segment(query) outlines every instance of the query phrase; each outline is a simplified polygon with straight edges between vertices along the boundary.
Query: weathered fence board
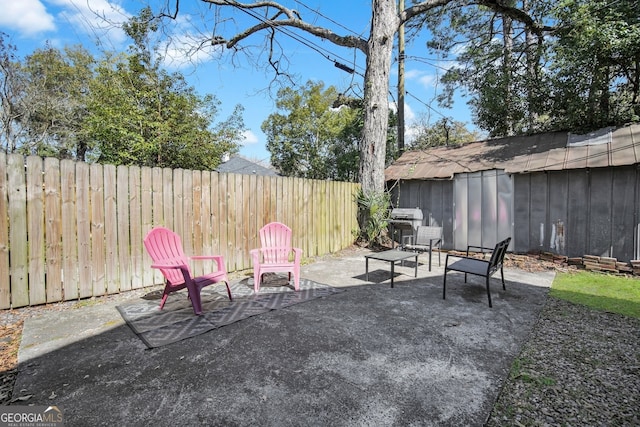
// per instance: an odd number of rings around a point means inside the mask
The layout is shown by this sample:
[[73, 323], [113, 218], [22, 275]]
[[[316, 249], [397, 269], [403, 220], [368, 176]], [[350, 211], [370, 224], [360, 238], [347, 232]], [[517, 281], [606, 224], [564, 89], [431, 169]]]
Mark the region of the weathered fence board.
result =
[[143, 269], [143, 240], [144, 236], [141, 228], [142, 220], [141, 189], [141, 180], [140, 168], [132, 165], [129, 169], [128, 179], [129, 177], [128, 187], [129, 229], [131, 254], [130, 259], [130, 265], [131, 285], [132, 289], [137, 289], [143, 287], [143, 277], [142, 273]]
[[[0, 308], [7, 308], [11, 306], [10, 277], [9, 252], [9, 219], [8, 200], [7, 177], [6, 173], [0, 173]], [[5, 153], [0, 152], [0, 164], [7, 165], [7, 159]]]
[[129, 205], [130, 201], [129, 194], [129, 168], [121, 165], [116, 168], [116, 185], [117, 235], [118, 248], [117, 253], [119, 286], [121, 291], [131, 290], [131, 259], [132, 255], [131, 251], [130, 232], [131, 226], [129, 222], [130, 218], [130, 214]]
[[[170, 228], [174, 227], [172, 219], [173, 215], [173, 204], [169, 202], [173, 199], [172, 190], [173, 184], [171, 181], [167, 182], [161, 168], [153, 168], [152, 175], [152, 224], [163, 225]], [[167, 203], [163, 205], [163, 195], [167, 198]], [[169, 209], [169, 213], [165, 211]]]
[[[212, 220], [211, 193], [212, 195], [211, 182], [211, 172], [206, 171], [202, 173], [201, 185], [202, 187], [201, 192], [202, 196], [201, 203], [201, 217], [203, 238], [202, 247], [202, 254], [207, 254], [220, 253], [213, 250], [213, 233], [212, 229], [213, 225]], [[206, 261], [202, 263], [204, 271], [212, 271], [212, 262]]]
[[[352, 230], [357, 227], [354, 195], [358, 184], [268, 176], [225, 174], [208, 171], [89, 164], [71, 161], [0, 153], [0, 309], [105, 295], [162, 283], [162, 275], [149, 267], [151, 263], [142, 243], [147, 232], [154, 226], [162, 225], [179, 232], [187, 255], [217, 254], [224, 255], [229, 272], [252, 269], [250, 250], [259, 247], [258, 231], [264, 224], [274, 221], [283, 222], [293, 229], [293, 244], [303, 249], [305, 258], [337, 251], [351, 244], [353, 240]], [[193, 262], [194, 273], [203, 273], [213, 268], [213, 262]]]
[[106, 270], [105, 268], [106, 289], [108, 294], [118, 293], [118, 274], [117, 251], [118, 240], [117, 239], [117, 220], [116, 197], [116, 167], [113, 165], [104, 165], [104, 230], [105, 238], [104, 247], [105, 261]]
[[45, 228], [46, 286], [46, 296], [47, 302], [63, 301], [62, 252], [62, 218], [61, 203], [60, 180], [60, 163], [58, 159], [50, 158], [44, 160], [44, 178], [45, 193], [44, 197], [45, 211]]
[[17, 155], [9, 155], [7, 165], [9, 214], [10, 222], [9, 231], [11, 300], [12, 306], [24, 306], [29, 304], [28, 267], [28, 250], [27, 208], [26, 204], [27, 200], [26, 192], [25, 163], [23, 156]]
[[62, 270], [67, 272], [66, 277], [62, 275], [62, 291], [64, 300], [78, 299], [78, 269], [77, 220], [76, 195], [75, 168], [75, 163], [70, 160], [62, 160], [60, 163], [61, 176], [60, 177], [62, 232]]
[[90, 222], [91, 226], [90, 230], [91, 236], [91, 255], [93, 294], [95, 296], [105, 295], [106, 290], [106, 282], [105, 273], [106, 269], [105, 262], [104, 233], [105, 235], [104, 216], [104, 184], [103, 169], [102, 165], [92, 164], [90, 167], [89, 182], [90, 180], [90, 196], [91, 216]]
[[[84, 163], [77, 163], [75, 169], [76, 191], [77, 236], [78, 264], [78, 290], [80, 298], [86, 298], [93, 295], [93, 276], [91, 246], [91, 230], [90, 207], [90, 166]], [[67, 275], [72, 273], [67, 272]]]
[[45, 270], [48, 266], [45, 262], [45, 231], [44, 227], [45, 221], [43, 179], [43, 163], [42, 158], [33, 156], [28, 156], [25, 161], [26, 173], [26, 186], [31, 190], [26, 194], [27, 222], [28, 261], [29, 293], [29, 300], [36, 304], [42, 304], [47, 302], [47, 296], [45, 286]]
[[[199, 171], [193, 171], [192, 176], [192, 220], [191, 220], [193, 228], [193, 248], [202, 248], [204, 239], [208, 238], [203, 234], [201, 213], [202, 207], [202, 173]], [[194, 274], [199, 275], [203, 274], [203, 269], [202, 262], [194, 263]]]
[[[141, 208], [141, 231], [143, 240], [149, 230], [151, 230], [154, 225], [153, 218], [153, 186], [154, 170], [149, 168], [142, 168], [140, 173], [141, 179], [140, 186]], [[142, 286], [148, 286], [153, 283], [154, 283], [156, 278], [160, 280], [161, 275], [156, 269], [147, 268], [149, 264], [145, 262], [149, 258], [143, 258]]]

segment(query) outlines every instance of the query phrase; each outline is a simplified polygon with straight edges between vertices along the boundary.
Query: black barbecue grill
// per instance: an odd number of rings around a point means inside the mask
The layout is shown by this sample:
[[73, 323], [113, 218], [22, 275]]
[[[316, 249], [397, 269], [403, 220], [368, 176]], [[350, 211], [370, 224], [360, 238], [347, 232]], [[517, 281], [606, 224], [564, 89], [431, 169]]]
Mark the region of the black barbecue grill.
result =
[[393, 242], [394, 240], [394, 234], [397, 229], [399, 235], [397, 241], [402, 243], [402, 237], [406, 234], [415, 235], [417, 232], [417, 227], [423, 224], [423, 214], [421, 209], [417, 208], [393, 208], [390, 214], [389, 227], [389, 234]]

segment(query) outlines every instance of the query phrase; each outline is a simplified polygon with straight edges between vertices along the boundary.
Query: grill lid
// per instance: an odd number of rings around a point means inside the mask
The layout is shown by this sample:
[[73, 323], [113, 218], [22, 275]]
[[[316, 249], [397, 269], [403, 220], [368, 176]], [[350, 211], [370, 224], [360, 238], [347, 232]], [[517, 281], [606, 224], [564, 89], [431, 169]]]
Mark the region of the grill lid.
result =
[[393, 208], [390, 214], [391, 219], [396, 220], [423, 220], [423, 214], [421, 209], [416, 207], [417, 208]]

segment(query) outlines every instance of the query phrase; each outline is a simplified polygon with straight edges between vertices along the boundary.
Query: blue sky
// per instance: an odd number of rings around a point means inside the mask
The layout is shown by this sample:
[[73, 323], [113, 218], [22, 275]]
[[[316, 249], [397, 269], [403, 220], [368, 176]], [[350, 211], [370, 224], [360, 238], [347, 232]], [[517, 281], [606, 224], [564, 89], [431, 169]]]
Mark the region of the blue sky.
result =
[[[250, 159], [268, 162], [269, 154], [266, 148], [266, 138], [260, 129], [261, 124], [275, 109], [274, 98], [278, 87], [270, 84], [275, 76], [266, 69], [255, 68], [243, 55], [236, 56], [233, 64], [228, 55], [221, 55], [219, 49], [206, 45], [201, 49], [186, 54], [186, 49], [214, 32], [228, 36], [237, 28], [245, 28], [259, 21], [245, 13], [235, 12], [221, 25], [215, 26], [212, 10], [200, 0], [181, 0], [179, 17], [167, 27], [170, 38], [165, 41], [166, 65], [169, 70], [182, 72], [201, 95], [208, 93], [215, 94], [223, 105], [218, 120], [226, 118], [237, 103], [245, 106], [244, 119], [248, 130], [239, 154]], [[175, 0], [20, 0], [5, 3], [0, 18], [0, 30], [8, 35], [9, 42], [18, 47], [18, 56], [23, 57], [48, 43], [56, 47], [80, 44], [97, 54], [100, 50], [123, 51], [131, 43], [117, 25], [136, 15], [147, 3], [156, 11], [159, 7], [175, 4]], [[361, 53], [352, 49], [341, 48], [305, 33], [278, 32], [278, 40], [287, 53], [289, 72], [296, 76], [296, 84], [303, 85], [307, 80], [321, 81], [351, 95], [362, 96], [365, 59]], [[466, 123], [471, 128], [471, 118], [464, 99], [456, 99], [455, 110], [441, 110], [434, 101], [438, 91], [438, 80], [447, 64], [427, 54], [424, 37], [407, 43], [406, 54], [409, 58], [405, 66], [405, 112], [407, 124], [407, 140], [411, 138], [412, 124], [429, 120], [431, 124], [445, 115]], [[298, 11], [305, 20], [331, 29], [342, 35], [368, 35], [371, 10], [371, 0], [281, 0], [280, 3]], [[392, 103], [397, 97], [397, 64], [393, 63], [391, 80]], [[264, 35], [254, 35], [241, 44], [245, 47], [262, 45]], [[335, 67], [335, 61], [356, 69], [357, 73], [352, 75]], [[251, 49], [252, 55], [260, 61], [260, 49]]]

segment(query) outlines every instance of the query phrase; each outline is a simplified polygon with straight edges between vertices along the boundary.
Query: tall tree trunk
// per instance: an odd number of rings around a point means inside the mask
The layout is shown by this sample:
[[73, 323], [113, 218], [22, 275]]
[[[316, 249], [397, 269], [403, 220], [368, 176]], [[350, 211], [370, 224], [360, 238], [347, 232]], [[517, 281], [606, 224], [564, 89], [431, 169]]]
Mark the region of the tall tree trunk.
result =
[[[537, 37], [529, 27], [525, 27], [525, 40], [526, 44], [525, 48], [527, 68], [526, 84], [527, 92], [527, 106], [528, 128], [528, 132], [537, 132], [540, 106], [538, 100], [538, 93], [537, 88], [539, 81], [539, 68], [540, 48]], [[522, 6], [524, 11], [529, 12], [529, 2], [525, 0]]]
[[513, 101], [513, 95], [512, 91], [513, 81], [513, 63], [512, 59], [513, 53], [513, 23], [512, 18], [506, 15], [502, 15], [503, 27], [503, 45], [504, 49], [503, 54], [503, 70], [505, 103], [506, 107], [505, 122], [505, 126], [506, 136], [511, 136], [515, 134], [514, 128]]
[[395, 0], [372, 0], [373, 8], [371, 34], [367, 44], [367, 48], [364, 96], [364, 116], [363, 133], [360, 143], [360, 182], [365, 193], [384, 191], [384, 175], [387, 133], [388, 127], [388, 106], [389, 82], [394, 36], [399, 24]]

